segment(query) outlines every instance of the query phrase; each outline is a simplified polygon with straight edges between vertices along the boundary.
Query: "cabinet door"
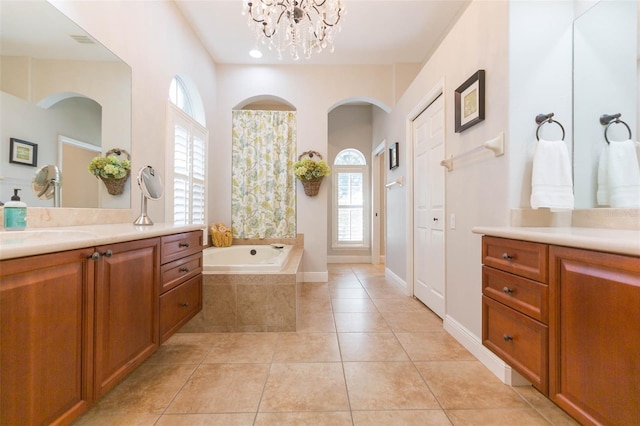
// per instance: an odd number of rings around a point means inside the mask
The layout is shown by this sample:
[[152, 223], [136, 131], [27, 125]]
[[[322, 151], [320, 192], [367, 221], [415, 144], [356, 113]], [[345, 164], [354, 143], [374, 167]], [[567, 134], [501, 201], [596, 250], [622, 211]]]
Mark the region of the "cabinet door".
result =
[[67, 423], [87, 409], [92, 400], [92, 385], [90, 372], [92, 367], [93, 311], [93, 286], [94, 262], [86, 260], [94, 249], [85, 249], [4, 261], [0, 263], [0, 425], [22, 425], [49, 424], [56, 421]]
[[639, 425], [640, 419], [640, 258], [559, 247], [551, 247], [550, 253], [550, 398], [584, 424]]
[[159, 239], [155, 238], [100, 247], [96, 250], [102, 255], [97, 263], [96, 284], [96, 318], [95, 375], [96, 397], [103, 395], [155, 351], [158, 346], [158, 313], [159, 259]]

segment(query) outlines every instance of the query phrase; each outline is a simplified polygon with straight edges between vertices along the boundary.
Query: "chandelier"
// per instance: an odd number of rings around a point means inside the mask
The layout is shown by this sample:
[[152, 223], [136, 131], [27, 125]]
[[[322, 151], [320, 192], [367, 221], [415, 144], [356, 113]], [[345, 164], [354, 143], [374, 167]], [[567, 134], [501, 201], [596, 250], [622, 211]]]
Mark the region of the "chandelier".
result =
[[257, 38], [264, 44], [268, 41], [270, 50], [275, 48], [278, 53], [278, 58], [282, 60], [282, 52], [288, 50], [293, 59], [297, 60], [301, 54], [308, 59], [314, 51], [318, 53], [329, 47], [332, 53], [334, 49], [333, 44], [334, 33], [340, 31], [339, 21], [346, 12], [340, 0], [244, 0], [243, 14], [248, 12], [249, 20], [249, 26], [255, 28]]

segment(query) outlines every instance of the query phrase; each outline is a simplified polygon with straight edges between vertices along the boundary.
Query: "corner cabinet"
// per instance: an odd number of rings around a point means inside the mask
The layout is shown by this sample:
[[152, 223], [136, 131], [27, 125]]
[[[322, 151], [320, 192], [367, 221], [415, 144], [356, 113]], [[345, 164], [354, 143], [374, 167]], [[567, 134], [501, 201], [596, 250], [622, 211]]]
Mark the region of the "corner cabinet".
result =
[[629, 256], [502, 238], [483, 236], [483, 344], [531, 382], [540, 391], [583, 424], [603, 425], [614, 424], [640, 424], [640, 258]]
[[[0, 425], [15, 425], [69, 424], [88, 409], [93, 403], [138, 366], [159, 347], [161, 336], [161, 275], [161, 255], [163, 244], [176, 236], [172, 235], [0, 261]], [[201, 269], [196, 268], [181, 276], [171, 276], [172, 287], [162, 297], [174, 291], [178, 295], [166, 298], [180, 305], [187, 303], [190, 309], [183, 309], [162, 332], [162, 339], [166, 339], [201, 308]], [[194, 258], [201, 257], [202, 232], [177, 234], [178, 245], [185, 243], [184, 237], [196, 238], [196, 244], [189, 242], [189, 253], [178, 251], [174, 260], [183, 263], [176, 268], [181, 275], [180, 268], [192, 267]]]

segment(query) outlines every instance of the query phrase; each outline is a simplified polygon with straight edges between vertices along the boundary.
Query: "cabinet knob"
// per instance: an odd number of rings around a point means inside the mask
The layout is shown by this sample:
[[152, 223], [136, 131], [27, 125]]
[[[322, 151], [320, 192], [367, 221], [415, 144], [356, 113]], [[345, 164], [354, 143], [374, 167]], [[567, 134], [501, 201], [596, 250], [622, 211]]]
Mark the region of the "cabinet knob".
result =
[[179, 268], [179, 272], [186, 273], [190, 272], [188, 271], [190, 270], [186, 267], [181, 267], [183, 268]]
[[183, 307], [185, 307], [185, 308], [189, 306], [189, 303], [187, 302], [182, 303], [180, 306]]
[[513, 293], [513, 289], [511, 289], [505, 286], [502, 290], [505, 294], [511, 294]]
[[98, 252], [94, 252], [93, 254], [87, 256], [87, 259], [94, 260], [98, 260], [100, 258], [100, 254]]
[[111, 257], [113, 254], [112, 250], [108, 250], [99, 254], [106, 257]]
[[508, 342], [509, 341], [513, 341], [513, 337], [509, 335], [506, 334], [504, 335], [503, 336], [504, 341]]
[[182, 248], [187, 248], [189, 247], [189, 243], [181, 242], [180, 244], [179, 242], [179, 247]]
[[502, 256], [503, 259], [506, 260], [513, 260], [514, 258], [514, 256], [507, 253], [503, 253]]

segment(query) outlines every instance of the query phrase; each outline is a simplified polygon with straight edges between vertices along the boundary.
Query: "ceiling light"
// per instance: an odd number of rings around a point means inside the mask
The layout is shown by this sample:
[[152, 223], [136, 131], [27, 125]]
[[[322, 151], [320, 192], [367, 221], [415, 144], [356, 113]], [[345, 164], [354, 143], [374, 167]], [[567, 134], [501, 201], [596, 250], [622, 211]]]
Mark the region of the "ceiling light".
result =
[[262, 52], [256, 49], [254, 49], [249, 52], [249, 55], [253, 58], [259, 59], [260, 58], [263, 56]]
[[250, 26], [255, 28], [257, 38], [265, 44], [268, 39], [269, 49], [276, 49], [278, 53], [278, 58], [282, 60], [282, 52], [288, 50], [292, 58], [298, 60], [301, 53], [308, 59], [314, 51], [318, 53], [327, 48], [333, 51], [333, 45], [334, 33], [340, 31], [339, 23], [345, 11], [341, 0], [244, 0], [243, 13], [248, 13]]

